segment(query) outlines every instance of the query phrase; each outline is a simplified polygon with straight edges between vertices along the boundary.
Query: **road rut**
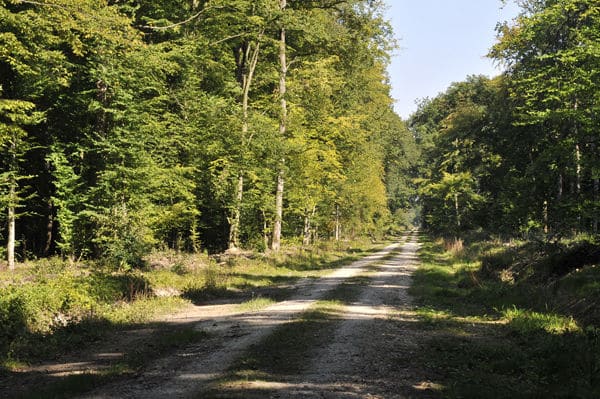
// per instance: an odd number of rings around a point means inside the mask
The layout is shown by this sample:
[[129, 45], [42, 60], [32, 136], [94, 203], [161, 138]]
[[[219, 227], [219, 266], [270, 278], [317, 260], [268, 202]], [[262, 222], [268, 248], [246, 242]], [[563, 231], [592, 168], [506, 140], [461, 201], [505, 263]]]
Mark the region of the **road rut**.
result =
[[[338, 334], [322, 357], [315, 360], [315, 370], [323, 368], [316, 376], [310, 375], [304, 376], [307, 381], [311, 380], [331, 385], [327, 375], [333, 377], [345, 371], [332, 368], [338, 356], [355, 356], [355, 354], [346, 352], [345, 345], [353, 330], [363, 327], [354, 324], [364, 315], [368, 320], [388, 317], [398, 310], [395, 306], [409, 300], [406, 292], [410, 270], [415, 264], [416, 244], [413, 237], [404, 247], [399, 243], [391, 245], [378, 252], [337, 270], [331, 274], [313, 281], [305, 280], [299, 284], [293, 298], [275, 304], [255, 313], [229, 314], [217, 315], [197, 323], [195, 329], [208, 332], [208, 338], [200, 344], [194, 345], [161, 359], [134, 378], [106, 386], [82, 397], [91, 399], [118, 398], [171, 398], [202, 397], [202, 389], [224, 374], [234, 361], [242, 355], [250, 346], [258, 343], [272, 332], [277, 326], [293, 321], [317, 301], [348, 279], [367, 272], [369, 268], [378, 263], [381, 270], [373, 280], [376, 296], [368, 293], [371, 289], [366, 290], [359, 303], [348, 308], [348, 319], [342, 323]], [[287, 386], [280, 394], [287, 395], [303, 394]], [[393, 257], [394, 262], [383, 260], [402, 248], [403, 252]], [[397, 261], [406, 265], [400, 267], [394, 266]]]

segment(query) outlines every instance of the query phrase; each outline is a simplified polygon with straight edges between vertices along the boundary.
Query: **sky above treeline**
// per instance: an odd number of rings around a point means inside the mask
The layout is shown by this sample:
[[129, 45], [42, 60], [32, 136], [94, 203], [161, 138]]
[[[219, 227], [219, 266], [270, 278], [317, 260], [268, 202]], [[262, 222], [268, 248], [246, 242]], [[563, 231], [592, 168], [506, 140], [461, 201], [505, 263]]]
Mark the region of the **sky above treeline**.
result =
[[427, 97], [432, 98], [444, 91], [453, 82], [463, 81], [468, 75], [481, 74], [492, 77], [501, 73], [501, 69], [485, 56], [496, 40], [495, 28], [498, 22], [511, 21], [518, 13], [518, 7], [510, 0], [504, 7], [500, 0], [385, 0], [388, 6], [387, 15], [394, 29], [395, 36], [398, 40], [400, 48], [395, 52], [388, 70], [390, 76], [396, 112], [405, 120], [417, 109], [415, 101]]

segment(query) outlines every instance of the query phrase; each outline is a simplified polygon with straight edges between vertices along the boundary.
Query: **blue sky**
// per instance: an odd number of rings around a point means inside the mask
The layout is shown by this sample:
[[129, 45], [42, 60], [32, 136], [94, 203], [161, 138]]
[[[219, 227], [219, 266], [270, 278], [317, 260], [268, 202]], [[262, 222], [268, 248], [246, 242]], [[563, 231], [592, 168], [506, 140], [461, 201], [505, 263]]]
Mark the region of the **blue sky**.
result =
[[496, 36], [495, 27], [498, 22], [512, 19], [518, 14], [518, 7], [511, 2], [503, 8], [500, 0], [385, 0], [388, 6], [387, 17], [393, 25], [395, 36], [399, 41], [400, 49], [396, 51], [388, 70], [392, 86], [392, 95], [396, 101], [395, 111], [405, 119], [416, 110], [415, 100], [426, 97], [433, 97], [442, 92], [453, 82], [461, 81], [471, 74], [497, 75], [501, 72], [485, 55], [493, 44]]

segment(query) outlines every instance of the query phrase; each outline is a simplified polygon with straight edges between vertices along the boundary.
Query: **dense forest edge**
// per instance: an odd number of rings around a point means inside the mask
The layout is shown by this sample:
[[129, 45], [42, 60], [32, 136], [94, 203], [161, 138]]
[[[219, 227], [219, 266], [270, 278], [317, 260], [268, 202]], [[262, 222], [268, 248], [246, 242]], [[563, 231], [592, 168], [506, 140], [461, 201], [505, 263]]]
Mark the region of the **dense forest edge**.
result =
[[382, 1], [173, 1], [1, 0], [0, 5], [0, 223], [0, 239], [8, 244], [0, 249], [0, 356], [3, 370], [8, 372], [97, 340], [102, 333], [150, 322], [153, 318], [198, 301], [227, 296], [243, 298], [260, 288], [309, 277], [359, 256], [388, 234], [404, 230], [409, 224], [414, 193], [409, 172], [419, 153], [407, 125], [394, 112], [386, 70], [390, 52], [396, 47], [389, 24], [383, 17]]
[[[496, 239], [481, 240], [465, 243], [461, 241], [423, 236], [421, 254], [422, 267], [415, 273], [411, 292], [416, 301], [422, 338], [413, 365], [421, 369], [434, 382], [442, 397], [459, 398], [597, 398], [600, 392], [600, 336], [599, 269], [587, 264], [579, 258], [580, 249], [576, 244], [563, 251], [548, 251], [543, 244], [517, 239], [509, 243]], [[566, 258], [582, 265], [568, 274], [556, 274]]]
[[[596, 0], [521, 0], [518, 18], [497, 24], [498, 39], [488, 55], [506, 69], [499, 77], [470, 76], [433, 98], [424, 98], [408, 121], [395, 114], [386, 69], [391, 52], [398, 50], [381, 1], [113, 0], [0, 0], [0, 239], [8, 244], [0, 249], [0, 376], [100, 338], [98, 333], [136, 326], [188, 304], [223, 297], [257, 300], [256, 307], [283, 298], [248, 298], [249, 293], [306, 277], [316, 277], [371, 250], [374, 246], [418, 225], [423, 232], [422, 269], [416, 273], [413, 290], [423, 328], [437, 331], [437, 338], [422, 343], [421, 367], [440, 377], [444, 393], [452, 397], [577, 397], [597, 397], [600, 387], [600, 245], [598, 234], [600, 211], [600, 6]], [[131, 373], [143, 365], [131, 363], [115, 373]], [[465, 358], [466, 347], [477, 355]]]
[[434, 98], [423, 100], [408, 122], [421, 151], [418, 177], [414, 180], [422, 209], [422, 225], [434, 238], [423, 238], [422, 267], [416, 274], [413, 289], [424, 326], [436, 335], [422, 344], [422, 363], [438, 378], [446, 397], [563, 397], [594, 398], [600, 394], [600, 299], [598, 220], [600, 216], [599, 127], [600, 6], [597, 1], [575, 0], [520, 0], [522, 12], [515, 20], [497, 25], [498, 39], [488, 55], [507, 69], [498, 77], [471, 76], [454, 84]]

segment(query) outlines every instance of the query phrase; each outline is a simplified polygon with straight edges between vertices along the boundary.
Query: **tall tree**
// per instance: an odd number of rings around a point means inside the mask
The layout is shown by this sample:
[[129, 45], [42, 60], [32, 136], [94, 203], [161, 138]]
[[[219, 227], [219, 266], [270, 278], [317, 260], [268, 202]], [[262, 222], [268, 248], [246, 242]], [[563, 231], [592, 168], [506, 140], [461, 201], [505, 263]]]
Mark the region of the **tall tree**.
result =
[[[287, 91], [287, 73], [288, 71], [286, 29], [284, 16], [287, 8], [287, 0], [279, 0], [279, 7], [282, 14], [282, 20], [280, 28], [279, 49], [279, 58], [280, 76], [279, 80], [280, 116], [280, 122], [279, 133], [282, 139], [285, 138], [287, 130], [287, 118], [288, 114], [286, 97]], [[274, 221], [272, 242], [271, 249], [275, 251], [279, 251], [281, 244], [281, 234], [283, 215], [283, 206], [285, 163], [285, 156], [282, 156], [280, 161], [279, 170], [277, 176], [277, 183], [275, 199], [275, 217]]]
[[554, 182], [549, 184], [545, 202], [550, 205], [550, 219], [556, 233], [573, 228], [593, 228], [597, 223], [597, 196], [598, 176], [593, 165], [598, 161], [596, 156], [598, 100], [597, 94], [600, 83], [596, 71], [599, 65], [600, 6], [596, 1], [584, 0], [561, 0], [557, 1], [522, 1], [523, 13], [514, 24], [506, 24], [500, 27], [500, 38], [490, 54], [495, 58], [505, 63], [508, 68], [511, 95], [519, 101], [517, 123], [537, 128], [538, 141], [546, 143], [538, 157], [540, 163], [545, 163], [546, 173], [553, 176]]

